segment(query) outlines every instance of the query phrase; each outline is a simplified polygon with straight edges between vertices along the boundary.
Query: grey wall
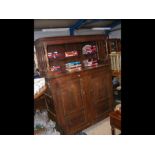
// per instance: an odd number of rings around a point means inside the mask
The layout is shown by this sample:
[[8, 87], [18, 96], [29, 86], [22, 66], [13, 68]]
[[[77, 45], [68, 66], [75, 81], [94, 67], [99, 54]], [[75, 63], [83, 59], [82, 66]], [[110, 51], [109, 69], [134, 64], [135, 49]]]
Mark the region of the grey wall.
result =
[[[48, 37], [63, 36], [69, 36], [70, 35], [69, 30], [65, 31], [54, 31], [50, 32], [49, 30], [49, 32], [37, 31], [34, 32], [34, 40], [35, 40], [39, 38]], [[96, 29], [96, 31], [88, 29], [83, 29], [75, 31], [74, 35], [91, 35], [100, 34], [104, 34], [104, 31], [97, 31]]]
[[104, 34], [104, 33], [103, 29], [102, 31], [100, 30], [96, 30], [86, 29], [83, 29], [75, 31], [75, 35], [93, 35], [100, 34]]
[[114, 31], [109, 34], [109, 38], [117, 38], [121, 39], [121, 25], [122, 24], [118, 25], [112, 29], [115, 29], [120, 28], [120, 30]]
[[[63, 36], [68, 36], [70, 35], [69, 30], [65, 31], [54, 31], [50, 32], [49, 30], [49, 32], [37, 31], [34, 32], [34, 40], [38, 39], [39, 38], [48, 37]], [[75, 35], [91, 35], [100, 34], [104, 34], [104, 31], [98, 30], [100, 31], [96, 30], [96, 31], [89, 29], [82, 29], [75, 31]], [[118, 31], [114, 31], [109, 34], [109, 38], [120, 38], [121, 40], [121, 30], [116, 30]], [[121, 24], [115, 27], [114, 26], [114, 30], [116, 28], [121, 28]]]
[[49, 32], [51, 31], [47, 32], [39, 31], [35, 31], [34, 34], [34, 40], [38, 39], [39, 38], [48, 37], [61, 36], [68, 36], [69, 35], [69, 31], [61, 31]]

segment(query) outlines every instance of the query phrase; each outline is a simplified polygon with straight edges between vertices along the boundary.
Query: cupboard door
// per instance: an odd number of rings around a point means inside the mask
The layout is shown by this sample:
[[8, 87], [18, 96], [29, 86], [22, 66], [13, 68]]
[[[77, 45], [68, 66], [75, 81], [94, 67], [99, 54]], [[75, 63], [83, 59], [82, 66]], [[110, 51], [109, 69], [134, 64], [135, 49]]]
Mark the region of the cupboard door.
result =
[[84, 104], [82, 98], [80, 82], [80, 80], [81, 79], [77, 78], [75, 79], [74, 79], [66, 81], [59, 86], [57, 93], [58, 98], [59, 96], [59, 101], [62, 106], [63, 110], [64, 117], [65, 116], [69, 115], [77, 111], [78, 110], [82, 109], [84, 108]]
[[65, 127], [63, 127], [66, 133], [75, 133], [76, 131], [81, 129], [88, 123], [87, 118], [86, 112], [85, 103], [83, 99], [82, 92], [81, 79], [79, 78], [71, 78], [67, 80], [62, 82], [57, 83], [57, 88], [55, 88], [55, 90], [57, 98], [57, 103], [56, 103], [59, 110], [59, 112], [61, 115], [61, 120], [63, 120], [64, 126]]
[[111, 77], [108, 70], [102, 70], [99, 72], [95, 72], [89, 76], [89, 78], [87, 80], [87, 92], [86, 90], [87, 101], [92, 110], [91, 111], [92, 114], [89, 114], [89, 118], [90, 116], [92, 120], [98, 120], [103, 118], [104, 116], [105, 118], [105, 114], [108, 113], [110, 108], [111, 108], [112, 96], [112, 84]]

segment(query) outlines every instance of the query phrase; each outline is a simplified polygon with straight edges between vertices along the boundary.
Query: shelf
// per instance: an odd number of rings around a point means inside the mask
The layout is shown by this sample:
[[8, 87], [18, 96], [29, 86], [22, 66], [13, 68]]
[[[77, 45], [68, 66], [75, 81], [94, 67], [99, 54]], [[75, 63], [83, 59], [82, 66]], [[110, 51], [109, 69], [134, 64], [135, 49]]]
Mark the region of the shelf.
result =
[[73, 59], [80, 58], [86, 58], [96, 56], [97, 58], [97, 53], [93, 53], [95, 54], [82, 55], [74, 56], [69, 57], [59, 58], [54, 59], [52, 58], [48, 58], [50, 62], [53, 61], [61, 61]]
[[76, 73], [88, 70], [90, 70], [98, 68], [105, 66], [109, 66], [109, 64], [98, 64], [97, 66], [83, 67], [82, 66], [80, 71], [67, 72], [69, 71], [63, 70], [63, 72], [58, 72], [60, 73], [53, 72], [49, 70], [47, 73], [47, 74], [46, 78], [49, 79], [51, 78], [52, 79], [63, 76], [69, 74]]
[[80, 58], [82, 56], [73, 56], [71, 57], [67, 57], [59, 59], [60, 58], [54, 59], [52, 59], [48, 58], [50, 62], [59, 61], [66, 61], [71, 59], [71, 60], [76, 58]]
[[[39, 68], [40, 71], [42, 76], [45, 76], [49, 69], [51, 69], [52, 66], [56, 66], [65, 67], [65, 64], [70, 62], [79, 61], [81, 64], [83, 68], [84, 66], [84, 65], [83, 61], [87, 59], [92, 59], [97, 60], [98, 63], [106, 63], [105, 59], [106, 49], [106, 45], [105, 47], [106, 42], [106, 38], [99, 36], [93, 36], [92, 40], [91, 37], [92, 36], [81, 36], [79, 37], [73, 37], [72, 39], [70, 37], [60, 38], [62, 37], [58, 37], [56, 40], [52, 38], [48, 39], [48, 38], [45, 39], [47, 44], [46, 51], [45, 51], [41, 49], [40, 50], [39, 45], [37, 42], [36, 45], [37, 51], [39, 51], [37, 56], [39, 57], [38, 60], [40, 65]], [[65, 57], [65, 52], [71, 52], [73, 51], [77, 51], [78, 53], [78, 55], [69, 57]], [[60, 54], [60, 58], [49, 58], [50, 56], [50, 54], [48, 58], [48, 53], [54, 54], [54, 52], [57, 52], [57, 54]], [[88, 48], [82, 49], [87, 45], [96, 46], [96, 50], [92, 49], [92, 50]], [[87, 50], [87, 55], [83, 54], [83, 49], [86, 53]], [[73, 43], [72, 41], [73, 38], [76, 40]], [[68, 40], [66, 43], [64, 39], [66, 39]], [[62, 43], [60, 43], [60, 41], [61, 39]], [[92, 51], [91, 55], [89, 52], [91, 52]], [[44, 57], [45, 53], [46, 52], [46, 57], [45, 55]], [[51, 39], [52, 40], [54, 41], [51, 42]], [[38, 44], [38, 48], [37, 46]]]

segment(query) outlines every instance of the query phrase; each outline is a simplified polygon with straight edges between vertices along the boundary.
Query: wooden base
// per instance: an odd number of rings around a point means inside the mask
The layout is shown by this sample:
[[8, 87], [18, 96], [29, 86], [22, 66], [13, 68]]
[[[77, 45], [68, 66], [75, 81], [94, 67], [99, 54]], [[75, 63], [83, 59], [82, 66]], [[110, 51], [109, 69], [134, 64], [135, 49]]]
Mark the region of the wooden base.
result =
[[120, 77], [121, 75], [121, 71], [118, 71], [112, 70], [112, 76]]
[[112, 135], [115, 135], [115, 128], [119, 129], [120, 131], [121, 129], [121, 113], [119, 111], [115, 111], [113, 112], [112, 112], [108, 115], [110, 115], [110, 122]]

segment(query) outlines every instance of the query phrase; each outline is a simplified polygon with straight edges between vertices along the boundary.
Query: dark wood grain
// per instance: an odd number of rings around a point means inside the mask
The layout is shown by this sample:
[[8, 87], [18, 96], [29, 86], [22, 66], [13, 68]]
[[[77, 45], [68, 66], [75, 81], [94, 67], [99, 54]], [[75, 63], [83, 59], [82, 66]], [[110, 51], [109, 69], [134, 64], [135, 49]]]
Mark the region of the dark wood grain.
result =
[[113, 136], [115, 133], [115, 128], [119, 129], [120, 131], [121, 129], [121, 113], [117, 111], [114, 111], [109, 114], [110, 116], [110, 121], [111, 129]]
[[[108, 45], [108, 52], [110, 55], [110, 53], [115, 51], [116, 52], [121, 52], [121, 40], [120, 39], [116, 39], [112, 38], [114, 39], [108, 39], [108, 43], [107, 41]], [[113, 48], [112, 47], [114, 47], [114, 51]], [[113, 44], [113, 45], [112, 46], [112, 44]]]
[[[108, 60], [105, 64], [104, 60], [106, 57], [107, 50], [105, 45], [107, 41], [107, 36], [102, 35], [96, 36], [81, 36], [63, 37], [45, 38], [37, 40], [35, 43], [39, 66], [41, 71], [42, 76], [45, 76], [48, 88], [46, 96], [47, 100], [48, 114], [51, 119], [56, 121], [58, 128], [62, 134], [74, 134], [103, 119], [108, 117], [109, 113], [112, 109], [113, 96], [112, 89], [112, 77], [110, 67]], [[94, 67], [83, 67], [81, 71], [75, 72], [67, 72], [65, 71], [59, 74], [56, 74], [50, 71], [51, 70], [47, 67], [53, 64], [61, 64], [63, 65], [67, 62], [78, 60], [81, 62], [89, 56], [85, 56], [80, 53], [80, 56], [61, 59], [62, 60], [51, 60], [51, 62], [46, 60], [45, 56], [48, 52], [56, 50], [60, 50], [62, 52], [70, 50], [79, 50], [80, 51], [83, 46], [90, 43], [97, 45], [98, 54], [97, 52], [98, 59], [102, 61], [98, 66]], [[44, 46], [44, 53], [40, 48]]]

